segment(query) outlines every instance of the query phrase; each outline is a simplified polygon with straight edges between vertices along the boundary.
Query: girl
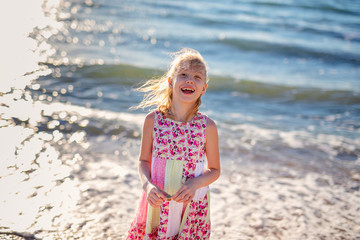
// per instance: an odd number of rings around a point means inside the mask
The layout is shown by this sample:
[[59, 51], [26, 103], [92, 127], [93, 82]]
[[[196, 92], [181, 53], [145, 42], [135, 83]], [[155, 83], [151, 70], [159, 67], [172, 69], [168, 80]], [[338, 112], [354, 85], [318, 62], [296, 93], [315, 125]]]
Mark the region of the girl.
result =
[[146, 82], [139, 90], [147, 93], [137, 108], [153, 106], [158, 108], [146, 116], [144, 123], [139, 161], [139, 173], [144, 192], [136, 216], [129, 229], [127, 239], [210, 239], [209, 189], [208, 185], [215, 181], [220, 176], [220, 166], [217, 129], [215, 123], [205, 115], [198, 112], [201, 101], [201, 96], [206, 92], [208, 79], [206, 64], [199, 52], [191, 49], [183, 49], [176, 53], [168, 71], [162, 78]]

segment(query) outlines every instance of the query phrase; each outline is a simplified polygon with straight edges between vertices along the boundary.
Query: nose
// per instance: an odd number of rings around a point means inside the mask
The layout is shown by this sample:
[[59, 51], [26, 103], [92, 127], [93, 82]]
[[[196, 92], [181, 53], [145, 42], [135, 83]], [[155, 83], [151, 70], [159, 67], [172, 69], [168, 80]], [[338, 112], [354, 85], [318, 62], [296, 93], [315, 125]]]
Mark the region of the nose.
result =
[[192, 77], [188, 77], [186, 81], [186, 83], [194, 83], [193, 78]]

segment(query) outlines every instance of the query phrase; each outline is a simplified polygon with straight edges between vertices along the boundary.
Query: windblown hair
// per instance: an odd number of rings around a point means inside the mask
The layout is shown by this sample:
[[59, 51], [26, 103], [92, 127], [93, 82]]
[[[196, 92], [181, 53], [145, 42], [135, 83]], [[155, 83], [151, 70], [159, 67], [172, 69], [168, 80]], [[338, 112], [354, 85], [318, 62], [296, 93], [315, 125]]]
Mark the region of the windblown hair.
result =
[[[173, 60], [170, 65], [168, 71], [162, 77], [149, 80], [144, 84], [135, 90], [146, 93], [143, 99], [138, 106], [133, 107], [133, 109], [143, 108], [150, 108], [150, 110], [157, 109], [164, 114], [172, 115], [171, 109], [173, 98], [172, 88], [170, 88], [168, 82], [168, 78], [174, 79], [174, 77], [180, 69], [192, 67], [200, 67], [204, 69], [206, 78], [206, 81], [208, 81], [208, 74], [207, 65], [203, 58], [199, 52], [193, 49], [188, 48], [184, 48], [179, 51], [172, 54]], [[187, 114], [187, 119], [194, 114], [196, 114], [201, 104], [201, 95], [197, 100], [194, 106], [192, 111]]]

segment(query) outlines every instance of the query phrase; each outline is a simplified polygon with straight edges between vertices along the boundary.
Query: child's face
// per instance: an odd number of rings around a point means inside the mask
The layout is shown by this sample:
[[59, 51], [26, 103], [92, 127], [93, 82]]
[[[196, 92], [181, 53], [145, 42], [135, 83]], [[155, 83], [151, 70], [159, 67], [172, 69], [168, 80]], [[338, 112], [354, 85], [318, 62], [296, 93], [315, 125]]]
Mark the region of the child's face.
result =
[[186, 103], [195, 103], [198, 98], [205, 93], [207, 88], [206, 77], [206, 72], [205, 67], [201, 64], [192, 64], [194, 65], [186, 64], [182, 64], [176, 72], [175, 72], [173, 77], [169, 79], [169, 86], [173, 88], [173, 97], [177, 99]]

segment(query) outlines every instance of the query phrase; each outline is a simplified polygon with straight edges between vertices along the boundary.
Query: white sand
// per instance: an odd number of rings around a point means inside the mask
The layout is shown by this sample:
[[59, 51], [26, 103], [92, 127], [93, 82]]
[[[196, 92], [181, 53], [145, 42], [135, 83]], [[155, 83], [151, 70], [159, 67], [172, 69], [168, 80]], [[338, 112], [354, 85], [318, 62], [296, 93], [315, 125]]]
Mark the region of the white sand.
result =
[[[358, 170], [351, 171], [348, 177], [334, 181], [330, 175], [316, 173], [315, 171], [300, 171], [290, 167], [285, 168], [249, 162], [247, 166], [243, 165], [237, 167], [238, 170], [231, 170], [224, 164], [222, 176], [211, 187], [212, 192], [210, 205], [212, 224], [212, 239], [284, 239], [360, 239], [360, 195], [359, 191], [360, 177]], [[15, 171], [14, 175], [3, 178], [0, 182], [9, 181], [8, 187], [5, 200], [1, 202], [3, 209], [8, 210], [7, 214], [2, 213], [0, 220], [0, 232], [25, 232], [42, 239], [124, 239], [127, 230], [135, 215], [135, 211], [141, 194], [141, 185], [137, 174], [135, 152], [122, 152], [119, 156], [101, 153], [102, 146], [99, 144], [99, 150], [93, 149], [89, 152], [80, 154], [87, 159], [76, 159], [66, 153], [65, 147], [61, 159], [71, 168], [49, 158], [45, 151], [38, 159], [46, 171], [37, 170], [24, 182], [20, 177], [20, 170]], [[0, 234], [0, 239], [8, 239], [9, 235]], [[18, 185], [9, 185], [15, 179], [19, 180]], [[128, 146], [135, 151], [138, 147]], [[73, 145], [66, 146], [73, 151]], [[139, 142], [134, 140], [135, 146]], [[111, 145], [105, 141], [104, 145]]]
[[[342, 185], [333, 184], [331, 178], [314, 173], [308, 173], [303, 177], [295, 176], [296, 172], [282, 176], [267, 170], [260, 171], [254, 169], [250, 171], [224, 173], [220, 179], [211, 186], [212, 192], [211, 201], [212, 239], [345, 239], [359, 239], [360, 233], [360, 213], [359, 206], [360, 195], [358, 189], [352, 190]], [[69, 216], [61, 221], [57, 221], [59, 225], [51, 230], [55, 232], [47, 231], [42, 232], [35, 236], [47, 239], [52, 239], [57, 236], [63, 239], [74, 237], [81, 239], [123, 239], [131, 221], [134, 217], [137, 204], [141, 191], [136, 169], [129, 169], [123, 174], [117, 174], [115, 170], [122, 170], [111, 161], [104, 161], [101, 168], [97, 170], [95, 178], [83, 174], [83, 181], [80, 185], [82, 196], [79, 204]]]

